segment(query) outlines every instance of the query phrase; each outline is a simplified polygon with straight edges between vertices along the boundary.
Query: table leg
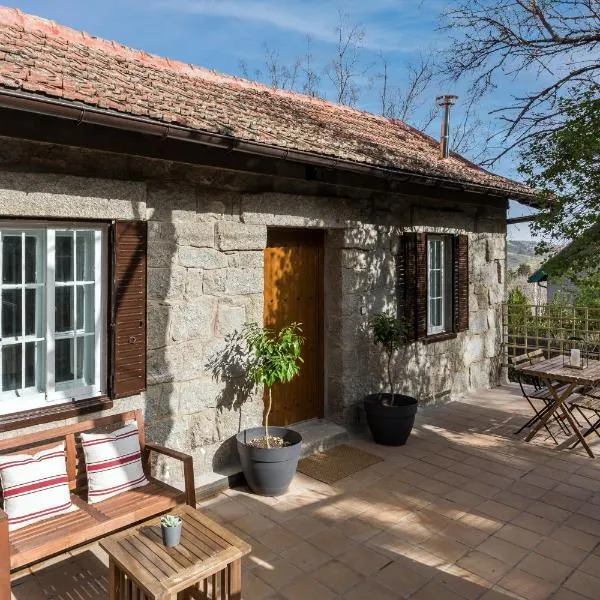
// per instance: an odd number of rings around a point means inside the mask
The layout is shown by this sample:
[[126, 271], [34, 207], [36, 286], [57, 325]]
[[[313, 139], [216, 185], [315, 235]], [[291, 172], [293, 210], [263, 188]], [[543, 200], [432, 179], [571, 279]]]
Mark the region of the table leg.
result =
[[241, 600], [242, 577], [241, 574], [241, 559], [234, 561], [228, 565], [228, 600]]
[[572, 394], [577, 384], [572, 383], [565, 389], [563, 393], [559, 396], [550, 380], [544, 380], [554, 399], [554, 404], [550, 410], [546, 414], [531, 431], [525, 439], [528, 443], [537, 434], [542, 427], [544, 427], [549, 420], [562, 405], [565, 400]]
[[118, 568], [114, 560], [109, 557], [109, 600], [119, 600], [119, 579]]
[[561, 404], [560, 408], [567, 419], [571, 425], [574, 431], [575, 435], [581, 443], [590, 457], [594, 459], [594, 455], [581, 432], [567, 408], [562, 404]]

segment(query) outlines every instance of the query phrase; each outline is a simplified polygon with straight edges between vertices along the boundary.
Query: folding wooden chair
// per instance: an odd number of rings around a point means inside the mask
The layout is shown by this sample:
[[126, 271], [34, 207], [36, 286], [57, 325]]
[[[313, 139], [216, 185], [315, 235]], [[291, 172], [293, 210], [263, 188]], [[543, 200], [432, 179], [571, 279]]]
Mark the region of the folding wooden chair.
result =
[[[576, 395], [569, 401], [570, 409], [576, 409], [587, 424], [588, 428], [584, 434], [584, 438], [593, 433], [600, 437], [600, 397], [597, 390], [587, 390]], [[590, 419], [588, 413], [595, 415], [593, 423]], [[578, 441], [571, 447], [575, 447], [579, 441]]]
[[[537, 378], [520, 375], [518, 367], [525, 365], [536, 364], [546, 359], [541, 348], [533, 351], [509, 358], [509, 363], [512, 367], [512, 374], [519, 384], [523, 396], [527, 401], [534, 412], [534, 416], [530, 419], [513, 434], [518, 435], [526, 428], [530, 428], [543, 418], [552, 407], [554, 403], [554, 397], [551, 391], [544, 382]], [[558, 424], [563, 433], [567, 435], [571, 433], [569, 427], [557, 414], [552, 417]], [[558, 444], [557, 439], [546, 423], [544, 427], [555, 443]], [[555, 390], [560, 394], [568, 386], [562, 385]], [[530, 385], [534, 388], [534, 392], [527, 392], [525, 385]], [[536, 399], [542, 403], [542, 407], [538, 409], [534, 402]]]

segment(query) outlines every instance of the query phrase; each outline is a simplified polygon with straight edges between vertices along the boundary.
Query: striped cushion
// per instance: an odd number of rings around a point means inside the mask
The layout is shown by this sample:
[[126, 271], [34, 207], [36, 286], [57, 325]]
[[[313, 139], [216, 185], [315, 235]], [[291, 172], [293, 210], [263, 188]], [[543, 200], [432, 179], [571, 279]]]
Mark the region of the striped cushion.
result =
[[149, 484], [144, 474], [142, 466], [137, 423], [133, 423], [114, 432], [107, 434], [81, 434], [82, 442], [85, 458], [88, 486], [88, 503], [97, 503], [128, 490]]
[[66, 468], [65, 447], [64, 442], [54, 447], [34, 454], [27, 454], [7, 456], [0, 456], [0, 476], [4, 500], [4, 509], [8, 516], [9, 530], [13, 531], [42, 520], [77, 509], [71, 502]]

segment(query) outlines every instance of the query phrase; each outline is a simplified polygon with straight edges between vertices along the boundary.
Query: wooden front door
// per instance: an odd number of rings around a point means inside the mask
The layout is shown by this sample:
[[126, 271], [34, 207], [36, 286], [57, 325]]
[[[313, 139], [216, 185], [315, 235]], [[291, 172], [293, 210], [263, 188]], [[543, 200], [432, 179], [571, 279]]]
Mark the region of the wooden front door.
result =
[[264, 264], [264, 326], [277, 330], [294, 322], [302, 323], [302, 334], [305, 338], [302, 355], [303, 361], [299, 375], [289, 383], [275, 385], [272, 390], [273, 402], [270, 424], [282, 426], [304, 420], [323, 416], [324, 398], [323, 377], [323, 230], [278, 229], [269, 229]]

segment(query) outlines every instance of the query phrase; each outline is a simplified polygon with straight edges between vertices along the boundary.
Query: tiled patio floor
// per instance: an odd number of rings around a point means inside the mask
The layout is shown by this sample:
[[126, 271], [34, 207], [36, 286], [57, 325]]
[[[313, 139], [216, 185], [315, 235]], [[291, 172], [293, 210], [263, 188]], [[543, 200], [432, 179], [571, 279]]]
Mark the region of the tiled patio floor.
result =
[[[421, 411], [410, 443], [401, 448], [378, 447], [365, 438], [353, 439], [354, 444], [386, 459], [330, 487], [298, 474], [290, 492], [278, 499], [261, 498], [240, 490], [231, 490], [203, 503], [204, 511], [250, 541], [254, 551], [245, 563], [244, 599], [326, 600], [333, 598], [379, 600], [409, 598], [417, 600], [494, 599], [510, 598], [571, 600], [600, 598], [600, 464], [577, 451], [555, 451], [542, 440], [528, 445], [512, 434], [528, 412], [514, 387], [473, 394], [461, 401]], [[93, 600], [107, 597], [105, 556], [93, 545], [21, 574], [12, 591], [17, 600]]]

